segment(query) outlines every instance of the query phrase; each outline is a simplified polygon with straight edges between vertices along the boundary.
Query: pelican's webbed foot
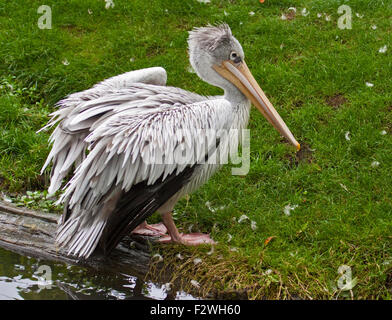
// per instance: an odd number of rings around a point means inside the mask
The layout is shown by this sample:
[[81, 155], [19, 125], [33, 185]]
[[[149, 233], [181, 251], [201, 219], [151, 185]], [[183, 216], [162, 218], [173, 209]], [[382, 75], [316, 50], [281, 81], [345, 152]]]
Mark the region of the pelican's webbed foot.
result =
[[200, 233], [184, 234], [180, 234], [173, 220], [171, 212], [162, 214], [163, 223], [166, 227], [169, 234], [158, 239], [158, 242], [165, 243], [177, 243], [187, 245], [213, 244], [216, 242], [207, 234]]
[[144, 221], [131, 232], [131, 234], [136, 235], [149, 236], [156, 237], [163, 236], [167, 233], [167, 229], [163, 223], [153, 224], [149, 224], [148, 225], [146, 221]]
[[164, 236], [159, 238], [157, 241], [163, 243], [178, 243], [186, 245], [191, 245], [212, 244], [216, 244], [216, 242], [208, 235], [210, 234], [197, 233], [193, 233], [191, 234], [179, 234], [179, 237], [175, 238], [173, 238], [169, 235]]

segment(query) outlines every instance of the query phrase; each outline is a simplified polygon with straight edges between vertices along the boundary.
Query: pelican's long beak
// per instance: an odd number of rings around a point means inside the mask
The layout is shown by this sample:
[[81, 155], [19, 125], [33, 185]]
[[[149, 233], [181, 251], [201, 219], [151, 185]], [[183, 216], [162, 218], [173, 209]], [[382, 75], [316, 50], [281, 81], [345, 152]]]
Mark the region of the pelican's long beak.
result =
[[277, 112], [260, 87], [254, 78], [244, 60], [237, 65], [233, 61], [228, 60], [223, 62], [221, 66], [215, 65], [214, 68], [219, 74], [232, 83], [244, 94], [263, 115], [277, 130], [284, 137], [300, 151], [300, 145], [295, 138], [285, 123]]

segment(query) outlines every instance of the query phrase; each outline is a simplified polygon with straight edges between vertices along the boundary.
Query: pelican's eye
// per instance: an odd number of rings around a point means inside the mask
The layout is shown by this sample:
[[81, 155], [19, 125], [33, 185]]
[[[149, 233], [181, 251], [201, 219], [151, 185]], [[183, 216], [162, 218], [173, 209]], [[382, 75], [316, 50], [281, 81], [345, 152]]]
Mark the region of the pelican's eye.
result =
[[240, 63], [241, 61], [241, 57], [234, 51], [233, 50], [230, 54], [230, 60], [236, 63]]

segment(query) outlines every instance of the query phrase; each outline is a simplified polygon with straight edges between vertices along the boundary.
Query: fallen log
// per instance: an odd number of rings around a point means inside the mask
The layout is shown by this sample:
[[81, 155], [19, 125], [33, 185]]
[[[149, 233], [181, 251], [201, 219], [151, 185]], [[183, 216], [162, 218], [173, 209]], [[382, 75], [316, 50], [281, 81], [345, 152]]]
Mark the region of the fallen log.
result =
[[147, 273], [150, 259], [150, 243], [144, 237], [127, 237], [123, 239], [113, 252], [108, 257], [98, 256], [93, 256], [86, 260], [82, 260], [65, 255], [62, 251], [57, 248], [54, 242], [59, 215], [39, 212], [24, 208], [20, 208], [0, 201], [0, 247], [24, 255], [46, 260], [57, 261], [80, 265], [92, 268], [96, 270], [110, 272], [117, 272], [143, 275]]

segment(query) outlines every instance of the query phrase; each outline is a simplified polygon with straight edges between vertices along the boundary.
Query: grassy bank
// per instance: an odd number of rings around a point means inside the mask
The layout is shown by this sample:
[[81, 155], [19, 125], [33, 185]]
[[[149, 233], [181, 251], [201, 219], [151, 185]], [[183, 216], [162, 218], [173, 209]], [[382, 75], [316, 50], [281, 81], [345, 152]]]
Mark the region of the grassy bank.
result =
[[[291, 130], [305, 148], [297, 155], [254, 109], [251, 115], [251, 167], [247, 176], [232, 176], [228, 165], [199, 191], [179, 203], [174, 214], [178, 224], [183, 230], [210, 232], [219, 243], [211, 254], [210, 248], [186, 248], [179, 246], [158, 246], [154, 249], [164, 257], [163, 264], [173, 268], [172, 282], [181, 279], [183, 286], [207, 294], [216, 290], [254, 298], [391, 298], [392, 294], [392, 60], [391, 26], [392, 6], [386, 1], [297, 1], [295, 14], [288, 8], [295, 4], [289, 1], [216, 1], [206, 4], [195, 1], [114, 1], [116, 7], [105, 9], [105, 1], [45, 1], [52, 9], [52, 30], [42, 30], [37, 27], [39, 1], [0, 2], [0, 184], [4, 192], [15, 193], [45, 189], [47, 178], [38, 174], [49, 150], [47, 144], [48, 133], [34, 134], [46, 121], [54, 103], [69, 93], [86, 89], [105, 78], [130, 70], [159, 65], [168, 71], [168, 84], [207, 95], [220, 94], [220, 90], [202, 82], [195, 74], [188, 72], [189, 64], [186, 51], [187, 31], [196, 26], [225, 21], [230, 25], [234, 34], [243, 45], [248, 66]], [[338, 7], [344, 3], [350, 5], [352, 12], [352, 29], [338, 29]], [[340, 290], [338, 268], [344, 265], [350, 266], [353, 280], [351, 290]], [[190, 279], [199, 282], [200, 290], [192, 285]], [[249, 218], [237, 222], [243, 214]], [[175, 256], [179, 251], [183, 260]], [[193, 259], [202, 259], [196, 265]], [[386, 45], [388, 51], [379, 50]]]

